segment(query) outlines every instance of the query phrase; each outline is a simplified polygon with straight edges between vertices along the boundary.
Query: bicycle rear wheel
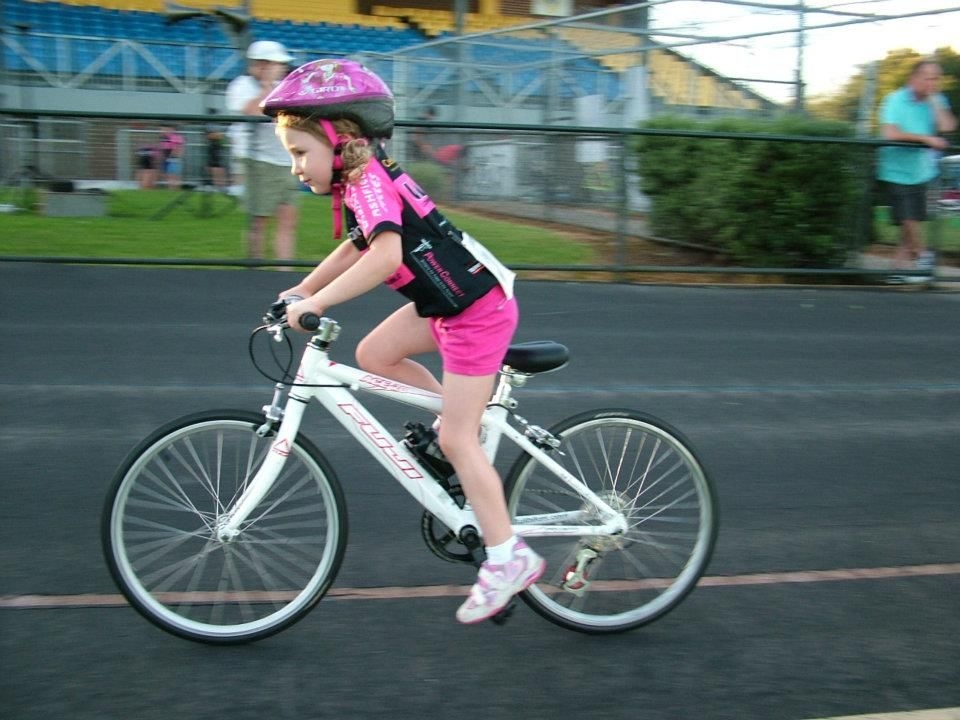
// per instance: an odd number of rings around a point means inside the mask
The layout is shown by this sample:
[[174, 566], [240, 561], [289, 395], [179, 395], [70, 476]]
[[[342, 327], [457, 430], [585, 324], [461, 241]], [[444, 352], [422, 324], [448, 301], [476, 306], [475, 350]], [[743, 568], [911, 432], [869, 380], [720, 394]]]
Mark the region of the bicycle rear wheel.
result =
[[215, 533], [219, 516], [232, 506], [263, 463], [275, 440], [272, 432], [263, 438], [255, 432], [263, 423], [263, 416], [241, 411], [211, 411], [180, 418], [154, 432], [131, 452], [116, 474], [104, 508], [101, 531], [104, 554], [114, 580], [133, 607], [154, 624], [175, 635], [195, 641], [220, 644], [249, 642], [276, 633], [302, 618], [321, 599], [333, 581], [343, 558], [347, 533], [346, 509], [341, 488], [327, 460], [313, 444], [298, 434], [272, 488], [245, 521], [237, 538], [222, 542]]
[[[563, 627], [587, 633], [610, 633], [628, 630], [649, 623], [673, 609], [691, 591], [707, 567], [715, 542], [718, 527], [716, 497], [705, 471], [684, 437], [658, 418], [629, 410], [611, 409], [586, 412], [561, 422], [550, 430], [562, 443], [551, 457], [613, 507], [626, 515], [628, 529], [625, 534], [576, 537], [527, 537], [528, 543], [548, 561], [548, 571], [539, 582], [520, 595], [538, 614]], [[526, 453], [517, 460], [506, 479], [507, 500], [512, 517], [564, 512], [580, 515], [579, 525], [590, 506], [559, 478]]]

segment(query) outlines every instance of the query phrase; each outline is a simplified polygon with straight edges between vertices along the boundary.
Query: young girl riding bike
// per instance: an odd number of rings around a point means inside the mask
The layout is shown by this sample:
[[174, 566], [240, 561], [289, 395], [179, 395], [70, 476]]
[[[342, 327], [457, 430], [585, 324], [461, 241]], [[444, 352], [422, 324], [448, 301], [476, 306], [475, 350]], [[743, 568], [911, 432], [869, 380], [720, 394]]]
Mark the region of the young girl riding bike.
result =
[[[332, 194], [335, 237], [341, 237], [341, 202], [346, 208], [348, 237], [297, 285], [279, 294], [293, 301], [287, 308], [288, 322], [296, 329], [304, 313], [324, 314], [327, 310], [385, 283], [411, 301], [382, 321], [357, 347], [357, 362], [364, 370], [441, 394], [443, 402], [439, 436], [440, 447], [455, 470], [478, 521], [487, 554], [467, 599], [456, 612], [459, 622], [475, 623], [498, 614], [516, 594], [540, 579], [546, 562], [513, 533], [500, 478], [479, 441], [480, 421], [519, 318], [512, 273], [475, 240], [452, 225], [417, 184], [386, 153], [382, 142], [393, 134], [394, 118], [393, 94], [380, 77], [353, 61], [326, 59], [310, 62], [289, 74], [260, 104], [265, 114], [277, 117], [277, 134], [292, 158], [292, 172], [316, 194]], [[438, 351], [442, 357], [442, 383], [411, 356]]]

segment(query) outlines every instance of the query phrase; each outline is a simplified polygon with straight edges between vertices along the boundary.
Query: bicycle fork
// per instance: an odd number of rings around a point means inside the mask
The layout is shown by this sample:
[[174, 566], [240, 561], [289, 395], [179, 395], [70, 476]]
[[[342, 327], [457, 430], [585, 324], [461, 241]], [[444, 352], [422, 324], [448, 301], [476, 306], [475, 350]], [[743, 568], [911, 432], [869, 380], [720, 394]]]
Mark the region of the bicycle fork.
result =
[[[258, 470], [243, 492], [238, 501], [219, 516], [215, 525], [216, 536], [219, 541], [226, 543], [235, 539], [240, 533], [242, 524], [268, 493], [281, 471], [294, 443], [308, 400], [291, 397], [296, 402], [288, 402], [279, 428], [267, 454]], [[257, 435], [266, 436], [272, 420], [268, 414], [268, 419], [258, 431]]]

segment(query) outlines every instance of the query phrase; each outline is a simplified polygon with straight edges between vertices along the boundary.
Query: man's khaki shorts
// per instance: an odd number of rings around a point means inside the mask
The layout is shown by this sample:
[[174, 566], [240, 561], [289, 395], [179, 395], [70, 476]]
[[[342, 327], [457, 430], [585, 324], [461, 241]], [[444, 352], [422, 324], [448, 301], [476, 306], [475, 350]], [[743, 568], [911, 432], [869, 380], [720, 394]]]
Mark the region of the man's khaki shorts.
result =
[[303, 194], [301, 182], [291, 173], [289, 164], [281, 166], [248, 158], [245, 162], [245, 180], [244, 203], [249, 215], [268, 217], [274, 215], [279, 205], [286, 204], [297, 207]]

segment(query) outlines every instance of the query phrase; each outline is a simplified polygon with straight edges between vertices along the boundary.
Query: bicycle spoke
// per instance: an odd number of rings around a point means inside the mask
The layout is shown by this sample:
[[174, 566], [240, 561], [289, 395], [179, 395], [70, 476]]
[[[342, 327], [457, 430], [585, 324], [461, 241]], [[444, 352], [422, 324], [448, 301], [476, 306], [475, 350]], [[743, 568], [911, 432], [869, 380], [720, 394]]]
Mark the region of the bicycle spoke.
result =
[[[568, 472], [579, 479], [625, 521], [625, 533], [568, 538], [548, 533], [541, 537], [525, 535], [533, 548], [547, 559], [551, 573], [525, 593], [524, 600], [548, 619], [570, 628], [590, 632], [614, 632], [647, 623], [675, 606], [696, 582], [708, 561], [715, 537], [712, 490], [702, 468], [684, 443], [657, 421], [629, 411], [597, 411], [572, 418], [550, 432], [561, 440], [560, 452], [551, 457]], [[562, 514], [582, 510], [586, 517], [577, 517], [577, 524], [604, 517], [591, 501], [581, 497], [546, 466], [525, 455], [515, 465], [508, 479], [508, 506], [516, 518], [540, 514], [546, 524], [546, 513]]]
[[299, 619], [326, 590], [342, 558], [344, 525], [342, 496], [325, 462], [315, 449], [303, 450], [298, 439], [268, 493], [244, 521], [235, 537], [225, 540], [219, 536], [218, 521], [223, 514], [234, 507], [268, 455], [271, 441], [255, 433], [262, 421], [254, 416], [237, 419], [200, 413], [177, 426], [159, 431], [117, 476], [115, 497], [109, 505], [108, 558], [115, 578], [134, 607], [163, 628], [193, 640], [235, 642], [270, 634]]

